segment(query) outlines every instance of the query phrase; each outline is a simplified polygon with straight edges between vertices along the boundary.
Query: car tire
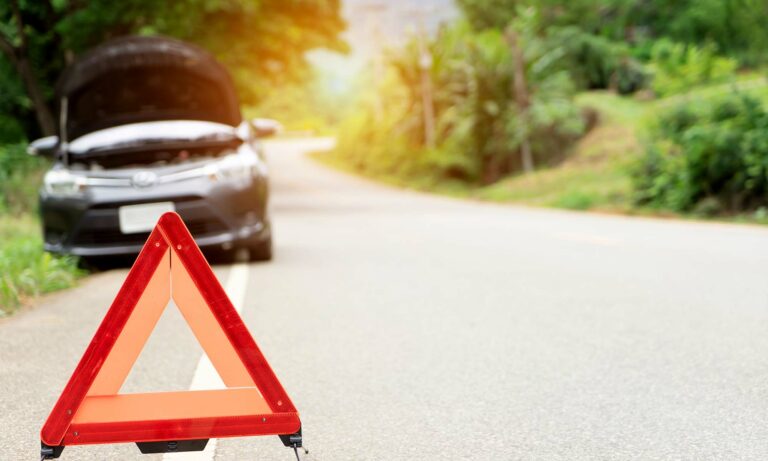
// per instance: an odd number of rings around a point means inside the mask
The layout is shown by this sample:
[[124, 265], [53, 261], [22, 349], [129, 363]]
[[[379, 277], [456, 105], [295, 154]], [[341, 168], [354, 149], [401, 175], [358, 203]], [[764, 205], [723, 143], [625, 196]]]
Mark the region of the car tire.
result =
[[268, 261], [272, 260], [273, 256], [273, 252], [272, 237], [270, 236], [263, 240], [257, 242], [248, 246], [249, 254], [251, 261]]

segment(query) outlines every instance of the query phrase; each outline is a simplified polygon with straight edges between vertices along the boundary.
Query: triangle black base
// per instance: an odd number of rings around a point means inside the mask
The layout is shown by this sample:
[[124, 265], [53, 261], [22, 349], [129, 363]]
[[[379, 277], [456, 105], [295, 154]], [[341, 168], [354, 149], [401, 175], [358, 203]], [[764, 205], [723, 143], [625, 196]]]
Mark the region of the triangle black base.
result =
[[42, 442], [41, 443], [41, 459], [45, 460], [50, 459], [55, 459], [60, 457], [65, 447], [63, 446], [49, 446]]
[[144, 454], [170, 453], [181, 452], [201, 451], [205, 449], [209, 439], [198, 439], [196, 440], [166, 441], [148, 442], [137, 442], [136, 444], [143, 455]]
[[278, 435], [284, 445], [285, 446], [291, 448], [297, 448], [302, 447], [302, 431], [301, 426], [298, 431], [294, 434], [282, 435]]

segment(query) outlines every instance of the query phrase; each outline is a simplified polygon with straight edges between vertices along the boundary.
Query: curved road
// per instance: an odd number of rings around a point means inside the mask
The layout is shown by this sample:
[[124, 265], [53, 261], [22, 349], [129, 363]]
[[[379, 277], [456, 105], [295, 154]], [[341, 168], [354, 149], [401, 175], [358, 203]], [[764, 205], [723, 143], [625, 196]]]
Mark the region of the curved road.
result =
[[[302, 415], [309, 461], [458, 459], [489, 460], [767, 459], [768, 450], [768, 228], [606, 216], [501, 206], [454, 200], [392, 189], [329, 170], [306, 159], [303, 152], [321, 147], [317, 141], [272, 142], [268, 150], [272, 168], [277, 259], [272, 263], [216, 267], [216, 272], [242, 310], [243, 317]], [[39, 429], [128, 271], [122, 268], [90, 277], [77, 288], [41, 299], [38, 305], [0, 323], [0, 460], [37, 459]], [[205, 363], [189, 329], [175, 309], [168, 309], [122, 390], [179, 390], [206, 384]], [[275, 437], [221, 440], [198, 457], [165, 456], [169, 459], [294, 459]], [[67, 447], [61, 460], [164, 459], [160, 456], [141, 456], [134, 445]]]

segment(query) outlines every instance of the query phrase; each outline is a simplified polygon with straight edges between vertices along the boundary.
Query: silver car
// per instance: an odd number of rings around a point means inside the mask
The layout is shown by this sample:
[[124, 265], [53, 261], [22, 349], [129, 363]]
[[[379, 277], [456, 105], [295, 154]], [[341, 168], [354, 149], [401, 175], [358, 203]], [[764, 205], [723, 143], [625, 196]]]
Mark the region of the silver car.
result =
[[160, 215], [168, 211], [177, 211], [202, 249], [248, 249], [253, 260], [267, 260], [272, 258], [272, 236], [267, 208], [268, 194], [268, 173], [259, 140], [276, 132], [280, 124], [266, 120], [243, 121], [231, 76], [212, 56], [197, 47], [175, 40], [158, 37], [128, 37], [107, 42], [84, 55], [65, 71], [58, 86], [59, 118], [59, 135], [34, 141], [29, 149], [30, 154], [49, 155], [55, 159], [53, 167], [46, 173], [40, 193], [40, 205], [46, 251], [87, 257], [138, 253]]

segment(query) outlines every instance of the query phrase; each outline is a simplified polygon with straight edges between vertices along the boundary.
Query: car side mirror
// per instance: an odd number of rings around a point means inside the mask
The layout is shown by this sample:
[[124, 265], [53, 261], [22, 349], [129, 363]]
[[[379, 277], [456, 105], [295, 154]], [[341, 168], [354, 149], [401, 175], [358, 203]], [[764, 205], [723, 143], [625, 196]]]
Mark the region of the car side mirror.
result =
[[28, 146], [26, 150], [27, 154], [35, 156], [54, 157], [56, 152], [56, 149], [59, 143], [59, 139], [58, 136], [47, 136], [33, 141]]
[[271, 119], [256, 118], [251, 121], [254, 131], [254, 135], [258, 138], [265, 138], [273, 136], [278, 133], [282, 131], [283, 127], [281, 123], [275, 120]]

